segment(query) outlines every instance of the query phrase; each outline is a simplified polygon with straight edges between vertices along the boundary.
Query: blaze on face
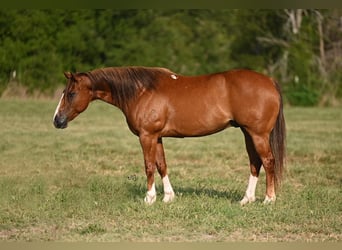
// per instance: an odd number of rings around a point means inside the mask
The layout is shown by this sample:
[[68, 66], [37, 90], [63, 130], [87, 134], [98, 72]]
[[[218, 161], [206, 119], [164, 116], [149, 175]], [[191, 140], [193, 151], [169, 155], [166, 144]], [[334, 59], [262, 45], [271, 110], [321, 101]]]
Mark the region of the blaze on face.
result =
[[68, 72], [64, 74], [68, 81], [67, 85], [61, 97], [55, 112], [53, 119], [53, 123], [56, 128], [62, 129], [67, 127], [69, 121], [72, 121], [76, 116], [82, 112], [88, 107], [89, 103], [92, 99], [92, 90], [90, 85], [89, 80], [86, 76], [77, 74], [73, 74]]

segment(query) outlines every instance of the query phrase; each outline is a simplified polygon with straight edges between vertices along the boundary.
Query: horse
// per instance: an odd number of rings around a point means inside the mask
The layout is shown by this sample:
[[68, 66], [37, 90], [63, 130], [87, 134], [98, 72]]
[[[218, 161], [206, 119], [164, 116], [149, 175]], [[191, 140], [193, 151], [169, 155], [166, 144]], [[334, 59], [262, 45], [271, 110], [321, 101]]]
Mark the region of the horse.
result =
[[111, 67], [95, 69], [91, 71], [78, 73], [64, 72], [67, 83], [53, 117], [53, 123], [56, 128], [63, 129], [76, 117], [86, 109], [91, 101], [98, 99], [115, 106], [123, 112], [130, 130], [134, 134], [138, 136], [142, 149], [147, 180], [147, 191], [144, 200], [146, 204], [153, 204], [156, 200], [156, 192], [154, 175], [156, 168], [162, 180], [164, 192], [163, 202], [171, 202], [176, 197], [169, 179], [162, 140], [163, 137], [196, 137], [209, 135], [230, 127], [240, 128], [244, 136], [246, 149], [249, 159], [250, 172], [246, 192], [239, 204], [244, 205], [256, 201], [255, 192], [261, 166], [265, 169], [266, 177], [266, 191], [264, 203], [273, 203], [276, 199], [276, 191], [282, 180], [285, 158], [286, 131], [283, 110], [283, 102], [279, 84], [271, 78], [263, 74], [248, 69], [235, 69], [223, 72], [194, 76], [188, 76], [177, 74], [166, 68], [131, 66], [127, 67]]

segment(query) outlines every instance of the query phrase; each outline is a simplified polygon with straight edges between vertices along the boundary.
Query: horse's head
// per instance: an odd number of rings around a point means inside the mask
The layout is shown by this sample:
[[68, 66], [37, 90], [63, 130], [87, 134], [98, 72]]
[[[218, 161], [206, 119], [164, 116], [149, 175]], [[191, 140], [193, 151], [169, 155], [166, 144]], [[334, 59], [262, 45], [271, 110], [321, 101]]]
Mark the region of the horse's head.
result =
[[53, 119], [54, 126], [61, 129], [66, 128], [69, 121], [73, 120], [76, 116], [82, 112], [87, 108], [89, 103], [92, 99], [92, 88], [88, 77], [84, 74], [80, 74], [64, 73], [64, 74], [68, 81], [67, 85], [61, 97], [58, 105], [55, 112]]

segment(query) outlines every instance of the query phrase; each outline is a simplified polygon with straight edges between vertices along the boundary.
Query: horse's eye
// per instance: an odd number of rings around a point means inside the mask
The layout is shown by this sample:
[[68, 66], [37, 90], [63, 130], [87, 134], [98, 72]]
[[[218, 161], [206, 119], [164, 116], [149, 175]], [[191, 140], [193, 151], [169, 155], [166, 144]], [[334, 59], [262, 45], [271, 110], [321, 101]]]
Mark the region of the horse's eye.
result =
[[76, 94], [75, 92], [69, 92], [68, 94], [68, 98], [69, 100], [73, 99]]

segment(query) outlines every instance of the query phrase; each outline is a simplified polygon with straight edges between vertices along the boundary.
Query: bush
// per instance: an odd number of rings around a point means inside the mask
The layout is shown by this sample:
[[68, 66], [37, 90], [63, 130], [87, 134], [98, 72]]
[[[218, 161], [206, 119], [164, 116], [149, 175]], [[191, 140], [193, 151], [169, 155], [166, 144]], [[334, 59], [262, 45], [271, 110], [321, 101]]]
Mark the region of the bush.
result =
[[290, 105], [297, 106], [314, 106], [318, 104], [320, 100], [320, 95], [317, 90], [308, 88], [307, 86], [302, 84], [303, 85], [299, 85], [294, 88], [288, 89], [285, 93], [287, 101]]

